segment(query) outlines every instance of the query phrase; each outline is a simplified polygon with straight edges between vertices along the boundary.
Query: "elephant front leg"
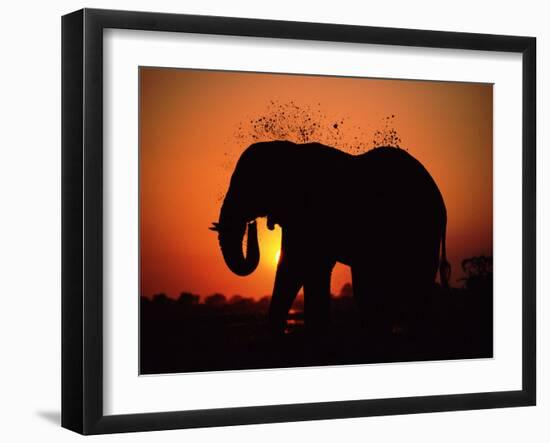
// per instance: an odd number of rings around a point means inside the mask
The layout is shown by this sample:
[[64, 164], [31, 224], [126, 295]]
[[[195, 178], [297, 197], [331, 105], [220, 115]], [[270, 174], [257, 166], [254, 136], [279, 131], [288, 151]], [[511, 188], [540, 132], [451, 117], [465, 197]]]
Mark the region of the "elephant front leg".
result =
[[295, 298], [302, 285], [297, 262], [294, 262], [287, 252], [283, 250], [278, 264], [273, 292], [269, 310], [269, 323], [271, 331], [276, 334], [283, 334], [286, 327], [287, 316]]

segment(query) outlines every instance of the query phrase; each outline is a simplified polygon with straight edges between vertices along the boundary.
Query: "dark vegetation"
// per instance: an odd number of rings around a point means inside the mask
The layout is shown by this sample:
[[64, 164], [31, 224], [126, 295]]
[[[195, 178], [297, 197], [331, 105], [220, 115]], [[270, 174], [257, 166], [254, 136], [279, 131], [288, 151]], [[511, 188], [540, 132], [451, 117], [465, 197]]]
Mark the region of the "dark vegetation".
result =
[[493, 353], [493, 314], [492, 257], [481, 256], [464, 260], [462, 265], [465, 276], [462, 280], [463, 287], [445, 290], [437, 285], [429, 296], [421, 328], [413, 332], [397, 328], [389, 335], [373, 337], [362, 328], [357, 313], [351, 284], [344, 285], [339, 295], [333, 297], [331, 303], [331, 326], [327, 334], [310, 336], [304, 326], [303, 299], [298, 298], [289, 314], [286, 333], [276, 338], [268, 333], [266, 321], [270, 298], [266, 297], [257, 300], [236, 295], [228, 298], [222, 294], [213, 294], [201, 300], [198, 295], [184, 292], [175, 300], [162, 293], [150, 298], [142, 297], [140, 313], [140, 373], [148, 374], [332, 365], [479, 358], [491, 358]]

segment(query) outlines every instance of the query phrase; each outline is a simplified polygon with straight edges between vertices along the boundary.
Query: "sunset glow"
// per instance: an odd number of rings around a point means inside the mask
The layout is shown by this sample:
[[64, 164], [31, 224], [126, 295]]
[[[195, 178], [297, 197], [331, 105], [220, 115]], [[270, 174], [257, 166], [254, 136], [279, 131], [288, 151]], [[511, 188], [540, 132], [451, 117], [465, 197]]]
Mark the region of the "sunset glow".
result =
[[[452, 266], [452, 285], [460, 285], [462, 259], [476, 255], [492, 255], [493, 241], [493, 190], [492, 147], [493, 85], [483, 84], [326, 77], [176, 69], [140, 68], [140, 293], [148, 297], [161, 292], [176, 298], [183, 290], [204, 296], [220, 292], [229, 297], [236, 294], [258, 298], [271, 294], [276, 267], [280, 257], [281, 228], [267, 229], [265, 218], [258, 220], [258, 235], [260, 246], [260, 264], [253, 274], [244, 278], [233, 274], [226, 266], [219, 248], [217, 235], [207, 228], [219, 218], [220, 208], [232, 171], [241, 152], [253, 142], [250, 124], [266, 113], [271, 103], [297, 103], [304, 109], [323, 112], [323, 123], [332, 122], [329, 128], [335, 139], [353, 147], [360, 140], [372, 144], [376, 132], [384, 128], [387, 116], [396, 116], [392, 121], [403, 147], [426, 167], [440, 188], [447, 207], [447, 253]], [[348, 268], [338, 263], [332, 275], [332, 292], [338, 294], [343, 285], [351, 281]], [[407, 222], [403, 219], [403, 229], [407, 229]]]

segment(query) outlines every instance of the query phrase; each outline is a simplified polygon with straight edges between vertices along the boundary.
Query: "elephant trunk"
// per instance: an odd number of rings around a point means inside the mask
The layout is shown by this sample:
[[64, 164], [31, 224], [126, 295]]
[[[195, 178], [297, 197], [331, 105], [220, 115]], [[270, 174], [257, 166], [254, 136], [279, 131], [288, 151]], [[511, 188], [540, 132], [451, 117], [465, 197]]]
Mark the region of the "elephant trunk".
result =
[[[246, 276], [250, 274], [255, 270], [259, 263], [260, 258], [256, 222], [246, 223], [246, 219], [229, 215], [227, 210], [227, 206], [225, 203], [220, 215], [220, 221], [216, 229], [219, 234], [219, 243], [222, 254], [227, 265], [231, 271], [240, 276]], [[243, 242], [245, 231], [247, 231], [247, 238], [246, 257], [243, 253]]]

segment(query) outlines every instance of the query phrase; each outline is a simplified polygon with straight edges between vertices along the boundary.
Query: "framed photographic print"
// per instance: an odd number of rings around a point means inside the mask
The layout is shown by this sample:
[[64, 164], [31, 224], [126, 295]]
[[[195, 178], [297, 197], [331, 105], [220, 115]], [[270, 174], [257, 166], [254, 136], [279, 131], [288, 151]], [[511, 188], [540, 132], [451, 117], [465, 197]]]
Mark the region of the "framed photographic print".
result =
[[535, 198], [535, 38], [234, 18], [84, 9], [62, 17], [62, 171], [63, 175], [62, 426], [84, 434], [107, 433], [534, 405], [536, 397], [535, 312]]

